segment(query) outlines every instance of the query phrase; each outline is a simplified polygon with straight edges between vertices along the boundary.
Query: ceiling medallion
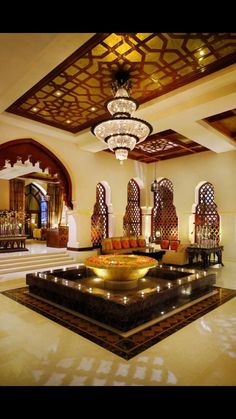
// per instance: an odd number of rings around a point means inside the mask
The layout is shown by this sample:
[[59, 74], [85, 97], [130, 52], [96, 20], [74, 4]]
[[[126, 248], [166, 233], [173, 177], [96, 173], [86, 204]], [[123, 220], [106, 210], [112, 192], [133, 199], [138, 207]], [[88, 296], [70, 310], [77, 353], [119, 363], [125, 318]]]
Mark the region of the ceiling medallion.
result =
[[138, 108], [138, 102], [134, 99], [129, 97], [131, 86], [129, 79], [129, 75], [126, 71], [120, 70], [115, 74], [115, 82], [112, 83], [112, 89], [115, 97], [106, 103], [106, 107], [112, 116], [111, 118], [98, 123], [91, 128], [91, 132], [100, 140], [106, 143], [109, 149], [115, 153], [116, 159], [120, 160], [121, 165], [128, 156], [128, 152], [134, 149], [136, 145], [145, 140], [152, 131], [152, 126], [148, 123], [140, 119], [131, 116]]

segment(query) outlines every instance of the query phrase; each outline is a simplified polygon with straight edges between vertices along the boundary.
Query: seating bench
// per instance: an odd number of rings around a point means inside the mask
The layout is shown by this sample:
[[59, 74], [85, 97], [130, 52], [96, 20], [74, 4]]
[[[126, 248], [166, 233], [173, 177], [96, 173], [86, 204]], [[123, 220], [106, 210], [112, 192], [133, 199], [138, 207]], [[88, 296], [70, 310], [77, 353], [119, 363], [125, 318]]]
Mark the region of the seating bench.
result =
[[101, 253], [104, 254], [125, 254], [130, 253], [130, 254], [134, 251], [138, 250], [142, 251], [147, 249], [146, 242], [145, 238], [142, 236], [132, 236], [128, 237], [113, 237], [102, 239], [102, 244]]

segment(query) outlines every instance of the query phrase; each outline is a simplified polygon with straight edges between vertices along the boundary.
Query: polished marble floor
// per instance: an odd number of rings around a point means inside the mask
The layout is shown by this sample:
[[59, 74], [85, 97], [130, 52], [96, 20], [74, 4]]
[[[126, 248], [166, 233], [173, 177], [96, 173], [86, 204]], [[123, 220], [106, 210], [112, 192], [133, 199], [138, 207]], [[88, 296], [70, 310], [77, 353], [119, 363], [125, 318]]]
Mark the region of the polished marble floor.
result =
[[[130, 360], [126, 361], [56, 323], [0, 294], [0, 386], [7, 386], [232, 386], [236, 385], [236, 298], [231, 300], [158, 343]], [[236, 289], [236, 263], [224, 260], [225, 267], [212, 268], [217, 274], [217, 280], [216, 285], [227, 288]], [[25, 274], [21, 273], [7, 276], [0, 283], [0, 291], [25, 285]], [[31, 252], [40, 252], [51, 251], [41, 243], [31, 244]]]

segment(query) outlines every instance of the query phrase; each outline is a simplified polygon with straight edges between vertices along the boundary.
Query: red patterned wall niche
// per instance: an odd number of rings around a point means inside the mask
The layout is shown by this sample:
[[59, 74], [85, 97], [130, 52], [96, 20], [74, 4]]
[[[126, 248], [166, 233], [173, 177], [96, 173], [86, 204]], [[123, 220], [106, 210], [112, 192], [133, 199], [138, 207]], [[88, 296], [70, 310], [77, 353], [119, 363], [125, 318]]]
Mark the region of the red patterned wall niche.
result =
[[101, 239], [108, 237], [108, 208], [106, 204], [106, 194], [105, 187], [99, 182], [96, 187], [96, 202], [94, 206], [94, 210], [91, 219], [91, 241], [94, 247], [97, 247], [101, 245]]
[[134, 235], [136, 236], [141, 235], [142, 229], [142, 221], [140, 203], [140, 189], [138, 183], [133, 179], [131, 179], [128, 184], [127, 191], [127, 202], [126, 211], [123, 220], [123, 230], [125, 236], [130, 236]]
[[158, 191], [154, 193], [154, 203], [151, 214], [151, 240], [156, 243], [160, 243], [162, 239], [163, 240], [174, 240], [178, 239], [178, 218], [176, 214], [176, 210], [173, 204], [173, 183], [168, 179], [164, 178], [158, 182]]
[[219, 235], [220, 231], [220, 218], [217, 210], [217, 206], [214, 201], [214, 186], [210, 182], [206, 182], [199, 188], [198, 197], [198, 203], [196, 207], [195, 214], [195, 242], [203, 246], [208, 245], [214, 246], [215, 245], [219, 245], [220, 239]]

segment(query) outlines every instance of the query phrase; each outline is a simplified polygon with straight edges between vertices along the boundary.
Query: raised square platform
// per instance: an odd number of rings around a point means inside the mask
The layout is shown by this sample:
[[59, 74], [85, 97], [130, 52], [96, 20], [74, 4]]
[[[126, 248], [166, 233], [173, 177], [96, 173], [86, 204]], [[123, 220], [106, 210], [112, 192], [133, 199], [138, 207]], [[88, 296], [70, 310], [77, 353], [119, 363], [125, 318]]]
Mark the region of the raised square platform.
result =
[[190, 302], [212, 291], [216, 278], [215, 274], [209, 274], [206, 272], [196, 273], [192, 270], [188, 270], [168, 268], [157, 268], [151, 269], [146, 277], [139, 280], [137, 287], [131, 290], [121, 291], [112, 291], [107, 288], [106, 281], [96, 277], [92, 274], [91, 270], [82, 265], [77, 268], [70, 268], [41, 273], [32, 273], [26, 275], [26, 282], [29, 286], [30, 293], [36, 295], [89, 317], [110, 327], [123, 331], [128, 331], [147, 322]]

